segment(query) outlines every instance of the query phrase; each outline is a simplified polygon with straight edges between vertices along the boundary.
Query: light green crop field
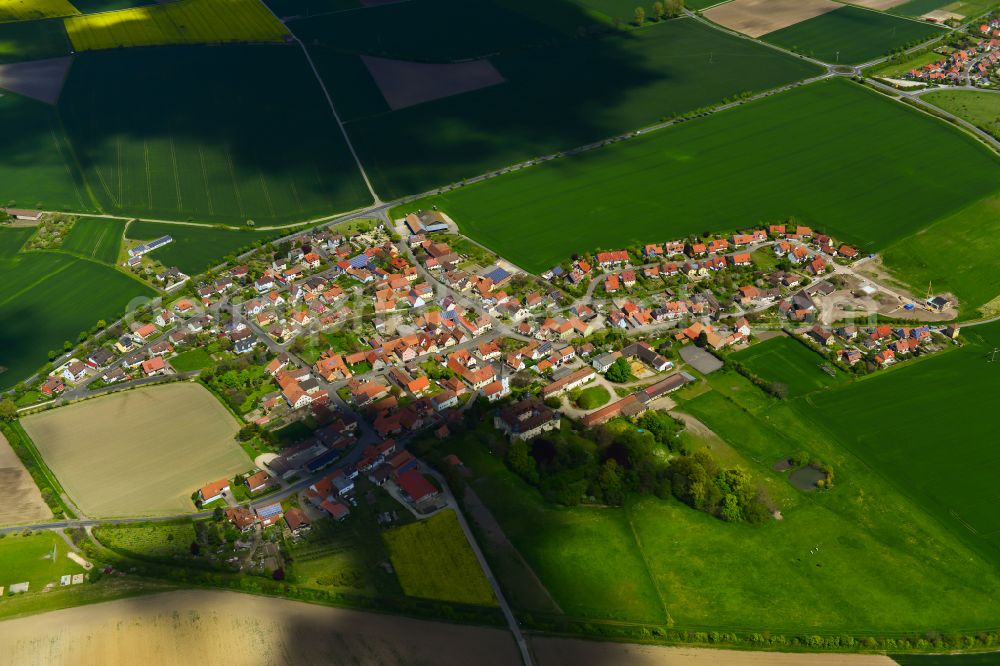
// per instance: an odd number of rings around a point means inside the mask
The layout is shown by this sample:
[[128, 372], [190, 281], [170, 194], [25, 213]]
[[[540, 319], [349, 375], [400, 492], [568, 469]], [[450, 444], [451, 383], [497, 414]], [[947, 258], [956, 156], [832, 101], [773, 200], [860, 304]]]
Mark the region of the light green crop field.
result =
[[[1000, 177], [1000, 158], [955, 128], [842, 79], [808, 85], [706, 118], [571, 157], [550, 162], [396, 208], [393, 215], [436, 205], [451, 215], [465, 233], [528, 271], [542, 271], [575, 253], [671, 239], [709, 229], [723, 231], [793, 216], [846, 242], [874, 252], [902, 236], [906, 236], [996, 190]], [[925, 166], [931, 153], [936, 161], [967, 164], [962, 188], [954, 188]]]
[[82, 567], [66, 557], [68, 547], [64, 541], [51, 532], [37, 532], [27, 536], [11, 534], [0, 540], [0, 587], [4, 588], [4, 597], [9, 596], [9, 585], [27, 581], [29, 585], [28, 594], [41, 592], [47, 584], [54, 583], [58, 588], [61, 575], [71, 575], [85, 572]]
[[44, 104], [5, 91], [0, 98], [0, 143], [4, 147], [0, 154], [0, 200], [6, 206], [33, 209], [85, 211], [97, 211], [97, 205], [91, 198], [75, 164], [71, 146], [63, 132], [54, 109]]
[[273, 231], [254, 231], [204, 226], [177, 225], [140, 221], [131, 222], [126, 231], [127, 238], [134, 240], [152, 240], [169, 234], [174, 240], [169, 244], [153, 252], [149, 256], [167, 266], [175, 266], [189, 275], [195, 275], [222, 262], [225, 256], [234, 252], [252, 249], [254, 242], [267, 240], [291, 232], [291, 230]]
[[989, 362], [993, 349], [1000, 345], [1000, 324], [996, 323], [962, 330], [969, 343], [963, 348], [867, 378], [843, 389], [809, 395], [799, 411], [944, 524], [995, 563], [1000, 563], [1000, 514], [994, 509], [1000, 496], [994, 473], [1000, 460], [992, 417], [1000, 408], [1000, 398], [995, 389], [1000, 378], [1000, 363]]
[[76, 258], [64, 253], [34, 252], [15, 253], [28, 238], [21, 229], [0, 229], [0, 284], [6, 285], [0, 291], [0, 321], [5, 322], [0, 331], [0, 388], [7, 388], [24, 379], [46, 362], [48, 350], [62, 350], [64, 340], [75, 341], [80, 332], [88, 329], [100, 318], [111, 322], [124, 312], [126, 305], [134, 298], [152, 296], [155, 292], [143, 283], [109, 267], [93, 261]]
[[242, 227], [250, 219], [259, 226], [305, 219], [365, 205], [371, 200], [319, 87], [300, 51], [292, 46], [233, 46], [224, 47], [183, 47], [92, 52], [78, 55], [60, 99], [60, 112], [92, 189], [107, 211], [144, 217], [226, 223]]
[[126, 224], [126, 220], [82, 217], [77, 220], [60, 248], [68, 252], [109, 264], [116, 264]]
[[452, 510], [445, 510], [428, 519], [387, 531], [382, 535], [403, 591], [410, 596], [480, 605], [497, 605], [491, 588]]
[[[770, 339], [733, 354], [731, 358], [739, 362], [756, 375], [768, 382], [777, 382], [785, 385], [788, 389], [788, 397], [794, 397], [847, 382], [849, 378], [825, 359], [795, 340], [783, 336]], [[831, 369], [833, 377], [820, 368], [825, 365]]]
[[967, 90], [955, 91], [942, 90], [930, 92], [920, 98], [972, 123], [1000, 139], [1000, 92], [976, 91]]
[[[490, 21], [458, 22], [470, 10], [448, 12], [453, 3], [406, 2], [359, 12], [338, 13], [324, 18], [290, 22], [290, 28], [306, 43], [345, 120], [348, 131], [382, 199], [420, 192], [545, 154], [605, 139], [671, 116], [718, 103], [744, 92], [769, 89], [820, 74], [820, 68], [749, 40], [742, 40], [686, 18], [635, 30], [599, 36], [567, 38], [561, 30], [548, 29], [522, 15], [490, 14]], [[506, 82], [392, 111], [359, 58], [354, 53], [430, 62], [486, 56]], [[424, 37], [412, 40], [415, 31]]]
[[159, 45], [244, 42], [283, 42], [289, 33], [260, 0], [178, 0], [171, 2], [72, 17], [65, 20], [66, 31], [76, 51]]
[[878, 58], [900, 48], [910, 47], [944, 33], [943, 29], [929, 23], [905, 19], [853, 6], [845, 6], [762, 36], [762, 40], [818, 59], [833, 64], [858, 64]]
[[883, 262], [895, 278], [910, 286], [914, 293], [925, 293], [929, 282], [938, 293], [950, 292], [959, 299], [961, 317], [972, 317], [985, 304], [1000, 296], [1000, 271], [996, 271], [996, 258], [1000, 252], [1000, 195], [993, 195], [974, 203], [954, 214], [944, 218], [916, 234], [902, 238], [881, 251]]

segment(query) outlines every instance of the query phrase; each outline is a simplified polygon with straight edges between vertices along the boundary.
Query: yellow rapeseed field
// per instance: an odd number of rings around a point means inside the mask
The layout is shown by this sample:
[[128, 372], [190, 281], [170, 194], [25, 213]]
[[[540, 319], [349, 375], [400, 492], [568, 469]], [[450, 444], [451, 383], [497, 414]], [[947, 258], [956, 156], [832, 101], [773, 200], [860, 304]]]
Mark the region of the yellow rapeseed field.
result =
[[77, 15], [81, 13], [67, 0], [0, 0], [0, 22], [42, 19]]
[[283, 42], [289, 32], [259, 0], [179, 0], [174, 2], [69, 18], [65, 19], [65, 26], [74, 48], [78, 51], [157, 45], [241, 42]]

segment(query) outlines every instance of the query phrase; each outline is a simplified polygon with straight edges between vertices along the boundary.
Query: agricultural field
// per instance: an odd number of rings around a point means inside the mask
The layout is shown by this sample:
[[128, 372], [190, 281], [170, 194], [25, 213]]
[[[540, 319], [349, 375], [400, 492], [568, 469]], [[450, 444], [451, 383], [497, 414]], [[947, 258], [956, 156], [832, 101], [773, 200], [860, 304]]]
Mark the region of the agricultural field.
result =
[[142, 221], [130, 222], [125, 233], [129, 239], [146, 241], [169, 235], [174, 239], [171, 243], [153, 252], [149, 256], [166, 266], [175, 266], [189, 275], [196, 275], [220, 263], [224, 257], [230, 254], [251, 249], [256, 242], [262, 242], [292, 232], [288, 229], [277, 231], [254, 231], [243, 229], [232, 229], [216, 226], [199, 226], [166, 224]]
[[27, 377], [45, 362], [49, 350], [62, 350], [64, 340], [75, 340], [80, 332], [89, 329], [100, 319], [113, 321], [124, 312], [127, 304], [135, 298], [152, 296], [155, 292], [143, 283], [107, 266], [55, 252], [23, 252], [16, 255], [9, 251], [28, 240], [22, 229], [0, 229], [0, 283], [9, 286], [0, 295], [0, 321], [5, 322], [0, 332], [0, 388], [8, 388]]
[[725, 27], [742, 33], [753, 38], [784, 28], [795, 25], [826, 13], [836, 10], [842, 6], [831, 0], [733, 0], [705, 11], [704, 16], [716, 23]]
[[89, 14], [113, 11], [156, 4], [156, 0], [72, 0], [74, 6], [83, 14]]
[[28, 523], [49, 519], [53, 514], [43, 500], [39, 490], [29, 473], [2, 433], [0, 433], [0, 525]]
[[114, 219], [85, 217], [77, 219], [61, 247], [61, 250], [104, 263], [114, 265], [118, 257], [127, 221]]
[[70, 16], [80, 13], [68, 0], [0, 0], [0, 22], [34, 20]]
[[808, 396], [799, 411], [885, 478], [996, 565], [1000, 560], [1000, 515], [993, 509], [999, 495], [993, 474], [1000, 459], [995, 446], [995, 427], [989, 416], [998, 412], [1000, 402], [994, 388], [1000, 373], [1000, 364], [990, 362], [991, 353], [1000, 343], [1000, 324], [996, 323], [962, 330], [968, 345], [947, 354], [940, 354], [864, 380], [843, 389]]
[[934, 10], [937, 10], [949, 4], [950, 0], [909, 0], [897, 5], [891, 8], [890, 13], [908, 17], [918, 17]]
[[26, 536], [14, 532], [0, 539], [0, 587], [4, 588], [4, 597], [10, 596], [8, 589], [11, 584], [22, 582], [29, 582], [29, 593], [41, 592], [46, 585], [53, 583], [58, 587], [62, 575], [83, 573], [84, 569], [67, 557], [68, 546], [61, 538], [50, 532], [36, 532]]
[[404, 592], [410, 596], [479, 605], [497, 605], [492, 590], [452, 510], [444, 510], [431, 518], [387, 531], [382, 535], [394, 569]]
[[65, 56], [70, 53], [70, 44], [61, 21], [57, 20], [8, 23], [0, 23], [0, 64]]
[[[473, 473], [471, 485], [566, 616], [599, 620], [666, 623], [668, 616], [675, 629], [750, 630], [767, 616], [767, 629], [775, 633], [824, 632], [904, 631], [929, 627], [986, 626], [1000, 609], [1000, 581], [993, 564], [975, 555], [881, 479], [823, 435], [814, 436], [786, 404], [770, 399], [736, 373], [720, 373], [712, 379], [720, 387], [677, 406], [680, 411], [695, 414], [729, 444], [727, 451], [712, 451], [759, 477], [784, 518], [761, 526], [726, 523], [669, 499], [633, 498], [622, 508], [559, 507], [547, 503], [486, 448], [496, 447], [495, 434], [482, 428], [442, 442], [436, 454], [456, 453]], [[835, 467], [838, 480], [833, 490], [807, 495], [797, 490], [770, 465], [807, 444], [810, 454]], [[545, 610], [521, 603], [517, 609], [534, 615]], [[744, 403], [735, 403], [728, 395], [753, 397]], [[505, 589], [520, 584], [500, 577]], [[820, 543], [820, 554], [809, 553]]]
[[[732, 354], [731, 358], [744, 366], [751, 372], [767, 382], [782, 384], [787, 388], [788, 397], [794, 397], [844, 383], [850, 379], [824, 358], [797, 341], [785, 336], [779, 336], [757, 344], [749, 348]], [[823, 365], [831, 372], [823, 371]]]
[[120, 214], [243, 226], [251, 219], [260, 227], [348, 210], [370, 203], [370, 196], [301, 51], [290, 46], [230, 46], [225, 48], [191, 47], [95, 52], [78, 55], [60, 100], [60, 111], [87, 179], [106, 211]]
[[267, 42], [282, 43], [288, 35], [287, 30], [259, 0], [177, 0], [172, 2], [73, 17], [65, 20], [66, 31], [76, 51], [83, 51], [129, 47], [180, 44], [253, 43]]
[[264, 0], [265, 4], [280, 18], [303, 17], [326, 13], [360, 8], [362, 6], [360, 0]]
[[851, 6], [844, 6], [836, 10], [780, 30], [762, 35], [764, 41], [813, 57], [828, 63], [857, 64], [876, 59], [900, 48], [909, 47], [945, 33], [942, 29], [926, 22], [904, 19], [878, 12]]
[[904, 237], [884, 249], [881, 255], [884, 265], [893, 277], [909, 286], [914, 293], [924, 293], [930, 282], [938, 292], [951, 292], [960, 300], [960, 317], [965, 318], [974, 317], [981, 307], [1000, 296], [1000, 273], [996, 269], [996, 253], [1000, 252], [1000, 194], [995, 194], [971, 204], [953, 215], [941, 219], [919, 233]]
[[81, 655], [99, 654], [100, 663], [140, 663], [149, 666], [170, 666], [181, 663], [305, 663], [328, 663], [332, 654], [343, 663], [412, 664], [506, 666], [518, 660], [518, 650], [510, 633], [504, 629], [425, 621], [231, 592], [200, 590], [166, 592], [9, 620], [0, 625], [0, 652], [14, 664], [37, 662], [41, 641], [47, 663], [79, 663]]
[[973, 124], [1000, 139], [1000, 93], [996, 92], [962, 90], [958, 91], [940, 90], [921, 95], [921, 99], [941, 108]]
[[[290, 28], [306, 42], [377, 190], [384, 199], [420, 192], [557, 150], [572, 148], [716, 103], [748, 91], [769, 89], [821, 73], [817, 67], [756, 43], [729, 35], [690, 19], [673, 20], [626, 33], [568, 40], [538, 29], [531, 33], [526, 26], [513, 35], [471, 30], [467, 39], [417, 40], [396, 37], [412, 29], [412, 22], [345, 25], [337, 14], [327, 24], [312, 20], [290, 22]], [[345, 52], [349, 47], [359, 54], [421, 61], [471, 57], [500, 50], [487, 60], [506, 82], [467, 92], [440, 88], [435, 100], [391, 112], [385, 96], [360, 59]], [[416, 11], [420, 2], [392, 4], [377, 11]], [[521, 48], [517, 39], [532, 44], [548, 35], [543, 47]], [[440, 86], [431, 74], [425, 86]], [[423, 27], [428, 18], [411, 17]], [[516, 17], [519, 26], [528, 23], [523, 16]]]
[[99, 517], [161, 515], [189, 512], [192, 508], [190, 494], [206, 483], [247, 470], [251, 464], [233, 438], [239, 426], [226, 408], [198, 384], [176, 383], [122, 392], [74, 404], [27, 417], [21, 422], [45, 461], [59, 479], [68, 494], [86, 515]]
[[[436, 204], [456, 221], [465, 233], [528, 271], [541, 272], [575, 253], [659, 241], [711, 229], [719, 231], [793, 217], [868, 251], [879, 250], [901, 236], [907, 236], [997, 190], [1000, 159], [971, 138], [948, 125], [844, 80], [836, 79], [805, 86], [706, 118], [565, 159], [557, 160], [399, 207], [392, 216]], [[927, 156], [967, 165], [963, 188], [952, 188], [931, 170], [914, 168], [927, 162]], [[872, 144], [881, 147], [876, 154], [864, 148]]]
[[71, 147], [61, 128], [54, 109], [44, 104], [5, 91], [0, 98], [0, 143], [5, 147], [0, 153], [0, 200], [7, 206], [51, 210], [96, 211], [97, 206], [88, 193], [86, 186], [75, 167]]

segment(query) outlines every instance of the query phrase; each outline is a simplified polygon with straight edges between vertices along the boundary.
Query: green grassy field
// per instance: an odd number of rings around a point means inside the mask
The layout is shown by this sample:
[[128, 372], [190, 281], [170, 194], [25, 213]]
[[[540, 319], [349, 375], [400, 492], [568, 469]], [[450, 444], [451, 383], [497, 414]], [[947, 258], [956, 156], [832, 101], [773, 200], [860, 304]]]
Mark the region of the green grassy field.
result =
[[54, 110], [47, 105], [6, 92], [0, 98], [0, 143], [5, 147], [0, 153], [0, 200], [6, 206], [52, 210], [95, 211], [97, 206], [88, 193], [85, 185], [75, 165], [71, 147], [64, 134]]
[[1000, 93], [968, 90], [954, 91], [940, 90], [921, 96], [922, 99], [970, 122], [1000, 139]]
[[126, 231], [127, 238], [134, 240], [152, 240], [168, 234], [174, 241], [149, 255], [166, 266], [175, 266], [189, 275], [194, 275], [220, 263], [226, 255], [241, 250], [250, 249], [255, 242], [270, 239], [291, 231], [252, 231], [240, 229], [229, 229], [217, 227], [163, 224], [143, 221], [135, 221], [130, 223]]
[[[450, 35], [442, 42], [396, 38], [386, 23], [360, 27], [358, 36], [342, 36], [343, 26], [329, 32], [306, 30], [311, 21], [292, 22], [291, 27], [308, 46], [344, 118], [354, 144], [383, 198], [420, 192], [553, 151], [568, 149], [612, 136], [752, 90], [768, 89], [820, 73], [815, 67], [748, 40], [739, 39], [686, 18], [620, 34], [571, 39], [555, 35], [531, 48], [505, 45], [514, 38], [473, 32], [484, 43], [454, 46]], [[349, 47], [359, 53], [389, 54], [399, 58], [428, 59], [497, 52], [489, 58], [506, 83], [390, 112], [371, 76], [357, 58], [345, 52]], [[524, 29], [517, 36], [532, 44], [541, 37]], [[416, 8], [418, 2], [395, 4], [378, 10]], [[402, 21], [397, 27], [402, 33], [416, 28]], [[330, 20], [340, 24], [339, 13]], [[378, 29], [375, 35], [361, 31]]]
[[176, 371], [183, 372], [198, 370], [212, 366], [213, 364], [211, 357], [204, 349], [196, 348], [181, 353], [169, 359], [170, 364]]
[[[977, 142], [948, 125], [839, 78], [803, 87], [735, 109], [577, 156], [554, 161], [400, 207], [393, 214], [436, 205], [450, 214], [467, 234], [527, 270], [542, 271], [574, 253], [669, 239], [709, 229], [722, 231], [793, 216], [844, 241], [875, 251], [902, 236], [906, 236], [996, 190], [1000, 160]], [[925, 166], [930, 153], [938, 160], [966, 164], [963, 188], [954, 188]], [[878, 144], [877, 154], [864, 147]]]
[[988, 362], [991, 351], [1000, 344], [1000, 323], [963, 330], [970, 343], [966, 347], [860, 381], [844, 389], [810, 395], [799, 411], [812, 419], [867, 464], [990, 559], [1000, 564], [1000, 515], [993, 509], [1000, 495], [992, 473], [1000, 460], [995, 445], [994, 425], [989, 417], [1000, 407], [994, 388], [1000, 375], [1000, 365]]
[[[826, 360], [797, 341], [785, 336], [781, 336], [764, 341], [749, 348], [732, 354], [732, 359], [742, 364], [753, 373], [768, 382], [777, 382], [785, 385], [788, 390], [788, 397], [794, 397], [847, 382], [848, 377]], [[820, 368], [822, 364], [834, 370], [835, 376], [831, 376]]]
[[127, 221], [111, 219], [82, 217], [77, 220], [61, 247], [65, 251], [112, 265], [116, 263]]
[[[27, 536], [11, 534], [0, 540], [0, 587], [4, 587], [4, 598], [9, 595], [8, 589], [11, 584], [29, 581], [29, 594], [39, 592], [49, 583], [54, 583], [58, 588], [61, 575], [84, 573], [84, 569], [66, 557], [68, 547], [64, 541], [51, 532], [37, 532]], [[55, 549], [56, 557], [52, 558], [53, 549]]]
[[899, 61], [889, 61], [873, 67], [864, 70], [866, 75], [876, 77], [881, 77], [894, 78], [907, 73], [912, 70], [921, 68], [925, 65], [941, 60], [943, 56], [930, 50], [929, 52], [921, 53], [901, 58]]
[[45, 20], [13, 23], [0, 23], [0, 64], [65, 56], [72, 51], [61, 20]]
[[899, 18], [886, 14], [852, 6], [845, 6], [791, 26], [763, 35], [761, 40], [811, 56], [828, 63], [857, 64], [875, 59], [902, 47], [911, 46], [943, 33], [942, 29], [931, 24]]
[[10, 250], [27, 239], [22, 230], [1, 229], [0, 237], [0, 281], [8, 287], [0, 294], [0, 321], [4, 322], [0, 335], [0, 388], [7, 388], [29, 375], [44, 363], [49, 350], [62, 350], [63, 340], [76, 340], [79, 332], [88, 329], [99, 319], [111, 321], [124, 312], [126, 305], [135, 297], [151, 297], [155, 292], [140, 282], [97, 262], [75, 258], [63, 253], [35, 252], [12, 254]]
[[232, 46], [224, 48], [182, 47], [86, 53], [78, 56], [60, 100], [60, 110], [90, 184], [106, 210], [130, 215], [243, 225], [250, 218], [260, 227], [354, 208], [370, 202], [357, 170], [301, 51], [289, 46]]
[[960, 315], [965, 318], [975, 316], [981, 306], [1000, 296], [1000, 273], [996, 269], [995, 257], [1000, 250], [1000, 195], [991, 195], [931, 225], [917, 234], [906, 236], [885, 248], [881, 253], [884, 263], [894, 277], [910, 286], [914, 293], [925, 293], [929, 282], [937, 292], [952, 292], [960, 301]]
[[581, 409], [589, 410], [598, 408], [609, 402], [610, 398], [610, 393], [604, 386], [594, 386], [583, 389], [579, 393], [574, 395], [573, 400]]
[[[853, 457], [823, 435], [814, 435], [788, 405], [768, 398], [736, 373], [717, 373], [708, 393], [679, 405], [678, 410], [698, 416], [729, 443], [723, 451], [711, 443], [714, 455], [750, 471], [762, 483], [784, 517], [760, 527], [725, 523], [673, 501], [633, 498], [625, 508], [561, 508], [548, 504], [486, 449], [497, 446], [492, 432], [480, 428], [441, 442], [438, 454], [456, 453], [473, 473], [472, 486], [566, 615], [578, 618], [670, 624], [676, 629], [752, 631], [765, 628], [774, 633], [873, 633], [992, 625], [1000, 606], [995, 598], [1000, 582], [992, 564], [974, 554]], [[832, 491], [807, 494], [799, 492], [770, 464], [803, 448], [836, 469], [837, 481]], [[544, 609], [511, 597], [518, 610], [538, 616]], [[500, 577], [506, 591], [520, 584]]]
[[405, 593], [410, 596], [480, 605], [497, 605], [492, 590], [452, 510], [445, 510], [428, 519], [387, 531], [383, 536], [393, 567]]

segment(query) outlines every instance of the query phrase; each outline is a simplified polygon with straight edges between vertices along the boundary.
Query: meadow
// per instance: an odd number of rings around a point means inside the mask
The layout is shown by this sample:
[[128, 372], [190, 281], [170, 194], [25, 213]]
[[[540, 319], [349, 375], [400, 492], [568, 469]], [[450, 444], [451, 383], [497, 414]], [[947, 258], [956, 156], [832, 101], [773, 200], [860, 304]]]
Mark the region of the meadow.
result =
[[61, 20], [45, 20], [13, 23], [0, 23], [0, 64], [65, 56], [70, 53], [70, 44]]
[[288, 34], [287, 30], [259, 0], [177, 0], [172, 2], [73, 17], [64, 20], [66, 31], [74, 47], [78, 51], [157, 45], [247, 42], [283, 42]]
[[[707, 230], [723, 231], [794, 217], [841, 240], [874, 252], [996, 190], [1000, 160], [976, 141], [948, 125], [844, 80], [836, 79], [805, 86], [728, 111], [572, 157], [560, 159], [401, 206], [392, 215], [437, 205], [458, 223], [463, 232], [525, 269], [538, 273], [576, 253], [670, 239]], [[968, 165], [963, 188], [953, 188], [928, 169], [920, 168], [932, 152], [940, 160]]]
[[452, 510], [444, 510], [430, 518], [387, 531], [382, 535], [394, 569], [404, 592], [410, 596], [471, 604], [492, 606], [497, 604], [490, 586]]
[[179, 372], [185, 372], [199, 370], [212, 366], [214, 362], [208, 352], [200, 348], [187, 350], [169, 359], [169, 365]]
[[8, 388], [27, 377], [45, 362], [48, 350], [61, 350], [65, 340], [76, 340], [79, 333], [88, 329], [100, 319], [112, 321], [125, 312], [128, 303], [136, 298], [153, 296], [155, 292], [143, 283], [107, 266], [61, 253], [40, 252], [10, 253], [11, 249], [24, 243], [28, 236], [20, 229], [0, 229], [0, 281], [11, 286], [0, 295], [0, 321], [4, 322], [0, 335], [0, 388]]
[[173, 242], [153, 252], [149, 256], [166, 266], [175, 266], [189, 275], [196, 275], [220, 263], [227, 255], [251, 249], [256, 242], [262, 242], [292, 231], [253, 231], [245, 229], [232, 229], [215, 226], [198, 226], [165, 224], [138, 220], [130, 223], [125, 231], [127, 238], [134, 240], [152, 240], [168, 234], [173, 238]]
[[[454, 39], [446, 39], [446, 47], [432, 40], [394, 39], [386, 24], [358, 27], [379, 32], [363, 32], [338, 42], [345, 27], [325, 33], [317, 27], [310, 31], [311, 20], [291, 22], [290, 27], [307, 45], [345, 121], [349, 133], [382, 199], [411, 194], [480, 174], [550, 152], [573, 148], [730, 98], [744, 92], [769, 89], [820, 73], [817, 67], [751, 41], [739, 39], [689, 19], [668, 21], [639, 30], [569, 40], [558, 35], [532, 47], [520, 47], [513, 36], [473, 30], [483, 45], [453, 46]], [[500, 49], [488, 59], [507, 82], [390, 112], [386, 102], [359, 59], [344, 52], [348, 48], [373, 55], [421, 60], [448, 57], [472, 57], [488, 48]], [[531, 45], [542, 38], [524, 28], [516, 36]], [[417, 3], [390, 5], [398, 11]], [[400, 22], [398, 30], [409, 30], [412, 24]]]
[[67, 493], [84, 513], [93, 516], [139, 516], [183, 513], [192, 511], [191, 494], [205, 484], [246, 470], [252, 465], [234, 439], [238, 424], [225, 407], [198, 384], [176, 383], [111, 394], [27, 417], [21, 422], [47, 464], [60, 480]]
[[920, 98], [972, 123], [995, 137], [1000, 138], [1000, 99], [997, 92], [973, 91], [966, 90], [958, 91], [941, 90], [930, 92]]
[[126, 226], [126, 220], [89, 217], [81, 217], [76, 220], [72, 228], [61, 246], [62, 250], [104, 263], [114, 265], [117, 260]]
[[[9, 595], [8, 587], [12, 584], [29, 581], [29, 593], [41, 592], [45, 585], [53, 582], [58, 588], [61, 575], [84, 573], [83, 568], [66, 557], [68, 547], [64, 541], [51, 532], [36, 532], [26, 536], [17, 533], [11, 534], [0, 540], [0, 587], [4, 588], [4, 598]], [[56, 554], [55, 560], [52, 557], [53, 550]]]
[[[698, 416], [724, 440], [723, 444], [691, 436], [698, 446], [710, 446], [714, 456], [748, 470], [761, 482], [784, 518], [758, 527], [726, 523], [671, 500], [632, 497], [623, 508], [560, 507], [547, 503], [488, 450], [501, 446], [495, 433], [482, 426], [440, 443], [436, 455], [456, 453], [473, 473], [471, 485], [566, 615], [579, 619], [670, 624], [675, 629], [751, 631], [766, 628], [773, 633], [886, 633], [994, 625], [1000, 603], [995, 598], [1000, 582], [992, 563], [976, 555], [831, 439], [811, 431], [788, 404], [767, 397], [740, 375], [726, 372], [714, 374], [708, 392], [679, 404], [678, 410]], [[831, 491], [806, 494], [797, 490], [771, 464], [802, 449], [835, 468], [837, 481]], [[517, 611], [544, 618], [546, 610], [512, 595]], [[506, 592], [521, 585], [504, 577], [507, 569], [494, 568]]]
[[960, 317], [965, 318], [975, 317], [979, 309], [1000, 295], [1000, 274], [996, 269], [995, 257], [1000, 250], [1000, 193], [973, 203], [953, 215], [941, 219], [917, 234], [904, 237], [884, 249], [881, 256], [884, 264], [893, 277], [909, 286], [916, 293], [924, 293], [929, 283], [939, 292], [953, 293], [960, 301]]
[[363, 206], [371, 201], [342, 136], [300, 50], [290, 46], [230, 46], [225, 48], [179, 47], [86, 53], [78, 56], [60, 100], [60, 110], [83, 169], [98, 199], [108, 212], [165, 219], [184, 219], [241, 226], [251, 219], [259, 226], [308, 218]]
[[68, 0], [0, 0], [0, 22], [33, 20], [69, 16], [80, 13]]
[[[821, 356], [797, 341], [785, 336], [780, 336], [759, 343], [731, 355], [732, 360], [739, 362], [751, 372], [767, 382], [777, 382], [787, 387], [789, 397], [794, 397], [847, 382], [848, 377]], [[820, 365], [825, 365], [834, 371], [834, 377], [822, 370]]]
[[0, 143], [4, 148], [0, 153], [0, 200], [5, 206], [51, 210], [96, 211], [97, 205], [90, 196], [75, 164], [70, 144], [63, 131], [54, 109], [44, 104], [5, 91], [0, 98]]
[[882, 13], [851, 6], [845, 6], [836, 10], [767, 34], [761, 37], [764, 41], [831, 63], [856, 64], [876, 59], [900, 48], [913, 45], [944, 33], [942, 29], [926, 22], [904, 19]]
[[1000, 364], [989, 362], [992, 350], [1000, 345], [1000, 324], [996, 323], [962, 330], [968, 344], [962, 348], [867, 378], [843, 389], [809, 395], [798, 411], [816, 423], [846, 448], [994, 563], [1000, 562], [1000, 516], [994, 507], [999, 496], [993, 473], [1000, 459], [995, 446], [995, 428], [989, 416], [1000, 410], [1000, 400], [993, 389], [1000, 374]]

